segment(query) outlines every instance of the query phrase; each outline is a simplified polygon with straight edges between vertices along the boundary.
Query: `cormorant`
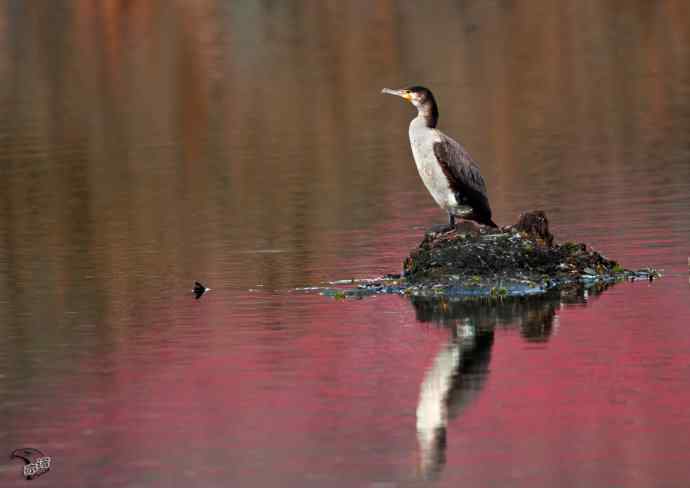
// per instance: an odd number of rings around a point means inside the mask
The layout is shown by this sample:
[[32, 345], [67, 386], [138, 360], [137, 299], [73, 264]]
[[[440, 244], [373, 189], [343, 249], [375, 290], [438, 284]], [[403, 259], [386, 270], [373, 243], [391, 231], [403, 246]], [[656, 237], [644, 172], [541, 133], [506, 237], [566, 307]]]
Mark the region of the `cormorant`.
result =
[[418, 115], [410, 122], [409, 135], [413, 156], [420, 175], [426, 187], [438, 205], [448, 213], [450, 229], [455, 228], [455, 217], [494, 227], [498, 227], [491, 219], [492, 213], [489, 205], [485, 182], [476, 163], [460, 144], [436, 128], [439, 115], [438, 108], [433, 95], [429, 89], [421, 86], [412, 87], [396, 90], [385, 88], [381, 92], [399, 96], [411, 102], [418, 109]]

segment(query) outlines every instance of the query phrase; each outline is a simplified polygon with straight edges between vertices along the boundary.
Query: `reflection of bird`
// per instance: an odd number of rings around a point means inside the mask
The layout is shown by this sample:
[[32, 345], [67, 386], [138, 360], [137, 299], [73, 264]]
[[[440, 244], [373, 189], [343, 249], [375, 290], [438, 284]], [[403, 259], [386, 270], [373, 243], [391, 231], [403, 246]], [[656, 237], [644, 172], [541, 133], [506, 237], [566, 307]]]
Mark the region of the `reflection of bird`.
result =
[[426, 374], [420, 388], [420, 394], [417, 410], [417, 437], [421, 455], [420, 464], [421, 471], [425, 478], [432, 479], [438, 475], [445, 464], [446, 442], [446, 430], [448, 422], [457, 416], [474, 401], [481, 391], [488, 374], [488, 365], [490, 361], [494, 335], [493, 328], [478, 330], [467, 321], [465, 326], [454, 326], [452, 340], [440, 350], [435, 359], [433, 364]]
[[194, 295], [197, 300], [206, 292], [211, 290], [210, 288], [206, 288], [204, 285], [197, 281], [195, 281], [194, 284], [193, 290], [192, 290]]
[[[415, 310], [416, 319], [422, 323], [431, 322], [450, 328], [452, 336], [448, 343], [441, 347], [433, 362], [425, 374], [421, 385], [417, 410], [417, 437], [420, 456], [420, 470], [425, 479], [437, 479], [446, 464], [447, 425], [463, 414], [481, 394], [490, 373], [489, 368], [496, 326], [519, 327], [522, 337], [529, 342], [547, 342], [556, 328], [557, 311], [561, 303], [587, 304], [584, 288], [566, 292], [560, 292], [520, 299], [507, 299], [498, 303], [487, 304], [477, 301], [431, 297], [411, 296], [410, 300]], [[594, 296], [603, 292], [603, 288], [592, 288], [588, 291]]]
[[453, 384], [454, 378], [458, 373], [462, 350], [460, 343], [456, 341], [452, 341], [439, 351], [431, 367], [426, 373], [420, 388], [420, 392], [416, 415], [417, 438], [421, 456], [420, 463], [420, 469], [425, 478], [432, 478], [440, 472], [441, 467], [445, 465], [446, 439], [446, 430], [448, 419], [446, 400]]
[[409, 130], [410, 141], [414, 159], [420, 175], [425, 185], [438, 205], [448, 213], [450, 229], [455, 226], [455, 216], [493, 227], [497, 227], [491, 218], [492, 214], [489, 204], [485, 183], [477, 165], [460, 144], [436, 128], [439, 114], [437, 105], [431, 91], [424, 87], [416, 86], [394, 91], [386, 88], [381, 92], [399, 96], [411, 102], [418, 109], [418, 116], [412, 120]]

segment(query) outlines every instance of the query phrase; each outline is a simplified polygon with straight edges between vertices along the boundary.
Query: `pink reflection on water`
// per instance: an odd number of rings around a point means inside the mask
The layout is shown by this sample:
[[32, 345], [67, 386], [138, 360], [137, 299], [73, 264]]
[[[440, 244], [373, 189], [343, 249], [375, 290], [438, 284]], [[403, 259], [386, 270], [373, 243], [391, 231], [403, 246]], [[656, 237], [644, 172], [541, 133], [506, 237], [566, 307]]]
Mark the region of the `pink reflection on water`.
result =
[[[155, 480], [158, 486], [189, 486], [195, 479], [237, 481], [252, 479], [264, 484], [282, 481], [337, 480], [336, 474], [365, 479], [390, 476], [391, 468], [405, 478], [408, 467], [405, 461], [415, 449], [414, 410], [421, 376], [432, 355], [445, 340], [448, 332], [433, 326], [415, 326], [412, 311], [402, 307], [400, 297], [383, 297], [362, 302], [335, 303], [316, 296], [295, 295], [283, 313], [248, 316], [233, 314], [226, 321], [212, 315], [190, 324], [203, 330], [196, 336], [183, 324], [173, 333], [155, 325], [140, 331], [134, 345], [123, 345], [106, 359], [108, 373], [95, 371], [92, 380], [78, 385], [59, 385], [60, 399], [50, 412], [59, 429], [50, 436], [63, 444], [51, 446], [50, 453], [65, 464], [50, 475], [54, 482], [73, 480], [82, 472], [116, 485], [144, 479]], [[175, 304], [184, 316], [197, 304], [190, 299]], [[80, 369], [103, 368], [103, 363], [89, 358]], [[242, 299], [262, 301], [267, 297], [246, 296]], [[365, 473], [357, 467], [365, 460], [368, 467]], [[388, 318], [377, 327], [380, 314]], [[211, 294], [205, 304], [213, 308]]]
[[[659, 479], [677, 479], [687, 461], [690, 395], [687, 385], [688, 360], [686, 352], [690, 342], [674, 311], [687, 309], [672, 292], [677, 283], [663, 280], [653, 285], [639, 284], [614, 288], [586, 308], [565, 308], [558, 314], [559, 330], [546, 349], [524, 349], [518, 335], [511, 331], [501, 335], [494, 347], [490, 381], [483, 394], [461, 420], [451, 427], [448, 455], [458, 469], [446, 471], [449, 482], [500, 484], [519, 482], [550, 486], [576, 483], [591, 486], [651, 486]], [[660, 299], [663, 307], [643, 306]], [[498, 462], [500, 470], [491, 469]]]

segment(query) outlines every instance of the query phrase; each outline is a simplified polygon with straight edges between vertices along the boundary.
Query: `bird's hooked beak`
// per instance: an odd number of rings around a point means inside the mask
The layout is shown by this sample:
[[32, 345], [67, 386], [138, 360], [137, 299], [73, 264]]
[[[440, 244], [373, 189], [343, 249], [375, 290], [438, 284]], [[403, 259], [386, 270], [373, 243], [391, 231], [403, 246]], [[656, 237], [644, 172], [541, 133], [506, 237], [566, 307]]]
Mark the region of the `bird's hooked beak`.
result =
[[387, 88], [384, 88], [381, 93], [386, 94], [395, 95], [403, 98], [409, 101], [411, 100], [411, 93], [407, 90], [405, 89], [395, 90]]

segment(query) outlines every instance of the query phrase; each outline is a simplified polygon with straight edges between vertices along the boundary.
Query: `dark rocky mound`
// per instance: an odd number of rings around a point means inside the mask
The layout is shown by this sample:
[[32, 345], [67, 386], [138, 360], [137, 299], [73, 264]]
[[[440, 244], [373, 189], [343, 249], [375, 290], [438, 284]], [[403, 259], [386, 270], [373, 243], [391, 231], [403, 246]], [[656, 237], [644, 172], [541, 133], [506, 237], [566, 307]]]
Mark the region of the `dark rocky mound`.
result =
[[628, 270], [582, 243], [557, 243], [549, 230], [548, 219], [542, 210], [523, 213], [517, 224], [497, 229], [482, 227], [466, 222], [449, 231], [428, 232], [420, 244], [404, 262], [402, 275], [389, 275], [381, 279], [366, 280], [349, 280], [330, 284], [351, 285], [346, 288], [318, 288], [322, 294], [339, 298], [361, 298], [372, 294], [395, 293], [417, 296], [435, 296], [493, 298], [528, 296], [583, 287], [600, 291], [620, 280], [654, 279], [660, 276], [655, 269]]
[[408, 287], [418, 292], [431, 289], [452, 294], [487, 295], [520, 295], [543, 292], [549, 289], [571, 284], [600, 282], [609, 283], [624, 278], [653, 278], [659, 275], [653, 270], [630, 271], [623, 268], [615, 261], [609, 259], [582, 243], [556, 243], [549, 229], [548, 220], [544, 212], [535, 211], [522, 214], [517, 224], [499, 229], [481, 228], [465, 222], [452, 231], [427, 233], [418, 248], [412, 251], [404, 263], [404, 276]]

